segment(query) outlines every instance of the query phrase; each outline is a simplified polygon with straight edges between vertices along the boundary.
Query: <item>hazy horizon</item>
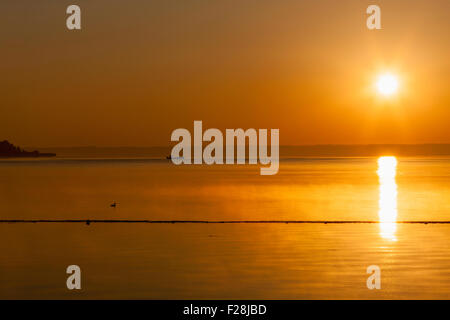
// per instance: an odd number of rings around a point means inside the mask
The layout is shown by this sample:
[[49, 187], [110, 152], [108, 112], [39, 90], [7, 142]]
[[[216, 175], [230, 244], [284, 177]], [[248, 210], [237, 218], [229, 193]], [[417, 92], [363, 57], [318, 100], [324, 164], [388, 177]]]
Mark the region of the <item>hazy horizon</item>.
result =
[[[345, 143], [335, 144], [331, 143], [313, 144], [300, 144], [296, 145], [292, 144], [280, 144], [279, 147], [304, 147], [327, 146], [450, 146], [450, 142], [448, 143], [373, 143], [361, 144]], [[122, 145], [78, 145], [66, 146], [58, 145], [56, 146], [44, 146], [36, 147], [24, 146], [23, 149], [36, 148], [50, 149], [53, 148], [57, 149], [70, 148], [171, 148], [171, 145], [128, 145], [130, 146]], [[203, 145], [206, 145], [210, 142], [204, 142]], [[170, 144], [174, 144], [173, 142]]]
[[[386, 155], [403, 156], [450, 156], [450, 144], [377, 144], [357, 145], [353, 144], [327, 145], [299, 145], [297, 146], [279, 145], [280, 157], [316, 156], [331, 157], [335, 156], [344, 157], [373, 156], [373, 157]], [[128, 147], [124, 146], [112, 147], [86, 146], [80, 146], [76, 147], [25, 148], [26, 151], [38, 150], [42, 152], [52, 152], [61, 157], [104, 156], [141, 157], [149, 156], [152, 157], [165, 157], [171, 153], [171, 146]], [[205, 142], [203, 146], [208, 145]]]

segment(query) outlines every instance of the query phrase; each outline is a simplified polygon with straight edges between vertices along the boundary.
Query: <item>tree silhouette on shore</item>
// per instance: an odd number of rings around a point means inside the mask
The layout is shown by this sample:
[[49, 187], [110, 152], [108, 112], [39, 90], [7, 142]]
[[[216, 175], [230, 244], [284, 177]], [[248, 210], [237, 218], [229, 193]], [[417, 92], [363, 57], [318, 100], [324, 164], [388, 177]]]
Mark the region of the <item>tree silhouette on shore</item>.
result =
[[15, 146], [8, 141], [6, 140], [5, 140], [0, 142], [0, 157], [49, 157], [56, 156], [56, 154], [52, 153], [41, 153], [37, 150], [29, 152], [24, 150], [17, 146]]

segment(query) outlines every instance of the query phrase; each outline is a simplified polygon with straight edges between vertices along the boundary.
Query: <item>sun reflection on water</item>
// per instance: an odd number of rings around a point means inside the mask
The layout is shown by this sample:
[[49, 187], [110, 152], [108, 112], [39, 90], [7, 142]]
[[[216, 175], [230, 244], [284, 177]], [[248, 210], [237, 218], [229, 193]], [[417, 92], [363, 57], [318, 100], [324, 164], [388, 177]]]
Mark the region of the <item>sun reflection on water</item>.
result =
[[397, 227], [396, 223], [397, 219], [397, 190], [396, 177], [397, 159], [392, 156], [385, 156], [378, 159], [378, 169], [377, 173], [379, 177], [379, 211], [380, 233], [382, 238], [394, 241], [397, 240], [395, 235]]

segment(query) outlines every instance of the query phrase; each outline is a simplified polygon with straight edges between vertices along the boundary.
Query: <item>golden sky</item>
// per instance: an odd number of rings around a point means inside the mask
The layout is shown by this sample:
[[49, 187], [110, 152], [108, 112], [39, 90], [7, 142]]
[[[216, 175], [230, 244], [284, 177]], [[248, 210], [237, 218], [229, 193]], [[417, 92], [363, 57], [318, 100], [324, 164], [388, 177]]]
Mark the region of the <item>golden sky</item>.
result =
[[[281, 145], [314, 144], [419, 143], [450, 143], [450, 100], [449, 91], [450, 69], [450, 1], [446, 0], [313, 0], [213, 0], [118, 1], [114, 0], [38, 1], [1, 0], [0, 5], [0, 137], [22, 146], [168, 146], [172, 130], [182, 127], [192, 130], [193, 120], [202, 120], [205, 128], [279, 128]], [[398, 93], [388, 98], [381, 97], [374, 88], [376, 76], [388, 71], [399, 77]], [[82, 9], [82, 31], [70, 31], [65, 27], [66, 6], [77, 3]], [[381, 6], [382, 30], [367, 30], [365, 10], [370, 3]]]

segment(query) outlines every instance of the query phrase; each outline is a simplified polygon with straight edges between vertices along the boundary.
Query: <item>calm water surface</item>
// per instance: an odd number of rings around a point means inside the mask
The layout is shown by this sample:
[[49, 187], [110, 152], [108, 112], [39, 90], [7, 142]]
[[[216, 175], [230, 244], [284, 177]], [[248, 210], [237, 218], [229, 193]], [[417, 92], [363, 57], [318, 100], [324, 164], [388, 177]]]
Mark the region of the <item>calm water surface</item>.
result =
[[[282, 160], [277, 176], [259, 176], [259, 166], [175, 166], [166, 161], [137, 159], [100, 159], [0, 160], [0, 219], [88, 219], [231, 220], [383, 220], [385, 224], [305, 224], [208, 225], [78, 224], [1, 224], [0, 298], [132, 298], [257, 299], [450, 298], [450, 225], [426, 225], [392, 224], [392, 220], [450, 220], [450, 159], [397, 159], [397, 164], [387, 161], [383, 166], [374, 158], [362, 159], [308, 159]], [[67, 291], [65, 268], [71, 264], [78, 264], [82, 270], [82, 292]], [[380, 265], [382, 272], [382, 290], [368, 290], [366, 286], [366, 268], [370, 265]], [[119, 204], [116, 209], [108, 207], [114, 200]]]

